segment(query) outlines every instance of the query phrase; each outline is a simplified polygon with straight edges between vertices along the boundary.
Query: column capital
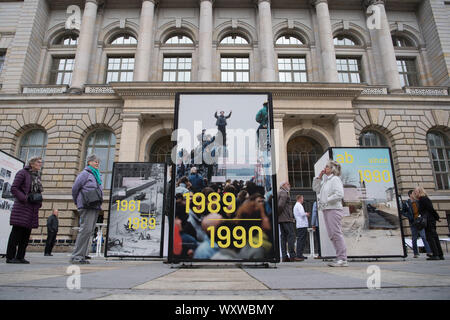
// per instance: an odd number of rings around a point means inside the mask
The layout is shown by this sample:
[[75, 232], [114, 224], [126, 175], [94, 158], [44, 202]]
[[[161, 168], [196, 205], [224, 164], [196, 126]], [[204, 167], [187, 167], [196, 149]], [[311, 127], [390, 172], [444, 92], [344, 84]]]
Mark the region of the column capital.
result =
[[199, 4], [200, 4], [204, 1], [211, 2], [211, 4], [214, 4], [215, 0], [199, 0]]
[[254, 4], [257, 5], [258, 5], [263, 2], [269, 2], [267, 3], [271, 4], [271, 0], [253, 0]]
[[85, 2], [86, 4], [90, 2], [98, 6], [99, 6], [104, 3], [104, 0], [86, 0]]
[[362, 0], [362, 4], [365, 10], [366, 9], [372, 5], [379, 5], [377, 4], [385, 5], [387, 1], [388, 0]]
[[321, 3], [325, 3], [328, 4], [328, 1], [326, 0], [310, 0], [310, 4], [314, 6], [316, 6]]
[[159, 2], [161, 0], [141, 0], [142, 2], [143, 3], [147, 1], [148, 1], [152, 3], [156, 6]]

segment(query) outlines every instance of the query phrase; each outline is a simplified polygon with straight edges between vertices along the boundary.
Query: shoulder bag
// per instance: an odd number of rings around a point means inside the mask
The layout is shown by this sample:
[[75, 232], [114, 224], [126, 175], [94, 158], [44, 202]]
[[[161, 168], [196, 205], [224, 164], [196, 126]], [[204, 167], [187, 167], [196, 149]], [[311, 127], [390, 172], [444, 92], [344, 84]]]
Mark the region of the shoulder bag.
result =
[[97, 184], [97, 188], [91, 190], [85, 191], [81, 191], [81, 193], [83, 201], [83, 208], [88, 209], [95, 209], [100, 205], [101, 205], [103, 201], [101, 193], [99, 189], [99, 185], [97, 181], [94, 176], [94, 178]]

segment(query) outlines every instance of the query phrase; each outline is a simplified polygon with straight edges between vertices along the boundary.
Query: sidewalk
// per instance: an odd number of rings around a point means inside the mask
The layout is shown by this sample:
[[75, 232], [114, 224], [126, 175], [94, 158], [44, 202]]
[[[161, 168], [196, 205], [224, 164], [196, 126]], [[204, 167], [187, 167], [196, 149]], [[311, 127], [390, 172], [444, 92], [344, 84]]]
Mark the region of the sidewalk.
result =
[[[324, 261], [309, 259], [303, 262], [277, 264], [277, 268], [256, 268], [251, 264], [239, 268], [231, 263], [223, 266], [215, 264], [196, 264], [191, 268], [171, 268], [171, 264], [165, 264], [160, 260], [154, 261], [106, 259], [99, 257], [93, 257], [89, 265], [79, 265], [81, 270], [81, 289], [69, 290], [66, 285], [68, 277], [66, 270], [70, 266], [68, 253], [57, 253], [52, 257], [44, 257], [42, 253], [28, 253], [26, 257], [32, 264], [6, 264], [4, 258], [0, 259], [0, 300], [19, 299], [109, 299], [151, 299], [172, 300], [187, 299], [253, 300], [340, 299], [450, 299], [450, 255], [446, 253], [446, 261], [426, 261], [423, 253], [419, 259], [385, 259], [381, 261], [351, 262], [349, 268], [329, 268]], [[376, 265], [381, 269], [381, 289], [367, 289], [367, 266]]]

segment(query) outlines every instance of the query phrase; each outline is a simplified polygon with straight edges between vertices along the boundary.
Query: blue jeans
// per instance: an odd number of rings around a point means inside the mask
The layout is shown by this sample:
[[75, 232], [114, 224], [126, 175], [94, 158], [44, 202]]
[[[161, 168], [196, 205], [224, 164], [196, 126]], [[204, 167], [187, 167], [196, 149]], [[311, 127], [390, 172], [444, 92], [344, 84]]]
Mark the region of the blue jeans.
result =
[[414, 255], [418, 255], [419, 254], [417, 244], [417, 240], [419, 236], [421, 237], [426, 251], [428, 253], [432, 253], [431, 249], [426, 239], [425, 230], [426, 229], [418, 230], [417, 229], [415, 226], [411, 225], [410, 228], [411, 228], [412, 238], [412, 242]]

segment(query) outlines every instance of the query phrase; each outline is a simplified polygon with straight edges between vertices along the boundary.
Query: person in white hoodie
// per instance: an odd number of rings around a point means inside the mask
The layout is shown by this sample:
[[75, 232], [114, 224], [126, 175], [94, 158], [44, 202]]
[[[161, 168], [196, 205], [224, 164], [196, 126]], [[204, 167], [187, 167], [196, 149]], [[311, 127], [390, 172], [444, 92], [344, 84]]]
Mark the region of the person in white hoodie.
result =
[[347, 252], [341, 225], [342, 222], [343, 212], [342, 200], [344, 196], [344, 191], [343, 184], [339, 176], [341, 175], [341, 166], [337, 161], [329, 160], [324, 170], [321, 171], [320, 176], [313, 179], [313, 189], [318, 195], [318, 210], [322, 210], [328, 235], [336, 251], [336, 261], [328, 265], [332, 267], [344, 267], [348, 266], [347, 257]]

